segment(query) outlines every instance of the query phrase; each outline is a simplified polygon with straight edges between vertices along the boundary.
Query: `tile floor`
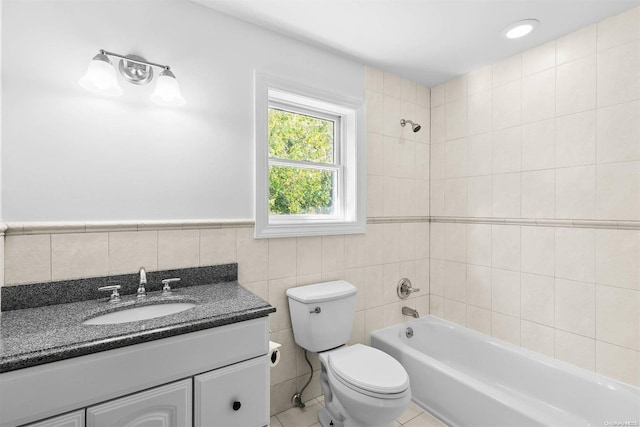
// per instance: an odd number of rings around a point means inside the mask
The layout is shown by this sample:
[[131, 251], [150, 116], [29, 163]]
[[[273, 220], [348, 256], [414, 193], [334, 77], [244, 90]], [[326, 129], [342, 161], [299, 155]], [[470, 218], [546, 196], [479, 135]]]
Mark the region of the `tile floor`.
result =
[[[279, 413], [271, 417], [270, 422], [270, 427], [322, 427], [318, 421], [317, 413], [324, 403], [324, 396], [306, 402], [306, 407], [302, 409], [294, 407]], [[443, 423], [438, 420], [413, 403], [412, 402], [406, 410], [396, 421], [394, 427], [447, 427]]]

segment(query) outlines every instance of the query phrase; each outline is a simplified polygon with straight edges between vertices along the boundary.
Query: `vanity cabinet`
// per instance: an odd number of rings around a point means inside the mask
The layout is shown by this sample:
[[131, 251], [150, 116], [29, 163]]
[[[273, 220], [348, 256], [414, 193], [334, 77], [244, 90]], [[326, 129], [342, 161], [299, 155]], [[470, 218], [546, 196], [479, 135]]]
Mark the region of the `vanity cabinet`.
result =
[[85, 427], [85, 410], [80, 410], [67, 414], [48, 419], [43, 421], [31, 424], [25, 427]]
[[187, 427], [192, 425], [192, 379], [188, 379], [142, 392], [141, 392], [102, 404], [87, 408], [86, 417], [86, 427], [108, 427], [117, 426], [140, 427], [152, 425], [158, 427]]
[[0, 374], [0, 427], [15, 427], [43, 420], [28, 427], [84, 427], [86, 410], [86, 427], [113, 426], [132, 426], [261, 427], [269, 424], [268, 317], [261, 317], [245, 321], [96, 353]]
[[269, 374], [268, 357], [256, 359], [227, 367], [194, 377], [194, 391], [195, 395], [194, 414], [195, 426], [244, 427], [262, 427], [269, 424], [269, 395], [263, 391], [268, 388]]

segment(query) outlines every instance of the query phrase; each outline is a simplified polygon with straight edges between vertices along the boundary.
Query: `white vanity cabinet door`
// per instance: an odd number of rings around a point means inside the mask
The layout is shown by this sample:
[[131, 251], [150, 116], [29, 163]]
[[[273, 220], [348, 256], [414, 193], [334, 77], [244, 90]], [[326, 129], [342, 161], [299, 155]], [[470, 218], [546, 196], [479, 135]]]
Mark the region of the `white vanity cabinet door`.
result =
[[75, 412], [59, 416], [42, 421], [30, 424], [24, 427], [85, 427], [85, 411], [81, 410]]
[[233, 365], [194, 377], [194, 426], [219, 427], [262, 427], [269, 424], [269, 408], [268, 357], [259, 357], [254, 359]]
[[87, 427], [111, 427], [116, 426], [125, 427], [192, 427], [192, 383], [190, 378], [181, 381], [134, 394], [102, 404], [87, 408]]

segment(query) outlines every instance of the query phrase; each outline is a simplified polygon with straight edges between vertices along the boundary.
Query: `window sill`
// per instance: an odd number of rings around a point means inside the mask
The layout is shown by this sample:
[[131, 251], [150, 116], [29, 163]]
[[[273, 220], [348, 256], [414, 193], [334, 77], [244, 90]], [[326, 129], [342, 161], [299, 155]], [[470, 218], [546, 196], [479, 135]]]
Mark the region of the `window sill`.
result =
[[293, 222], [270, 224], [263, 226], [259, 226], [256, 222], [255, 233], [255, 238], [261, 238], [294, 237], [331, 235], [350, 234], [361, 234], [366, 232], [366, 222], [323, 221], [321, 222]]

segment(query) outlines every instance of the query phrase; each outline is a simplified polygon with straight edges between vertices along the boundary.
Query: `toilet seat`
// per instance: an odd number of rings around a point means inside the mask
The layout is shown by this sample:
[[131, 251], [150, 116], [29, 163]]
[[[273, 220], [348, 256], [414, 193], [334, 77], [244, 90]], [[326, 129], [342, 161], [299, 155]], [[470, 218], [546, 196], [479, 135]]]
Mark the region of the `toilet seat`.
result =
[[409, 376], [401, 364], [391, 356], [377, 349], [359, 344], [350, 346], [337, 349], [328, 354], [329, 368], [336, 379], [349, 388], [360, 393], [375, 397], [386, 399], [394, 399], [409, 389]]

